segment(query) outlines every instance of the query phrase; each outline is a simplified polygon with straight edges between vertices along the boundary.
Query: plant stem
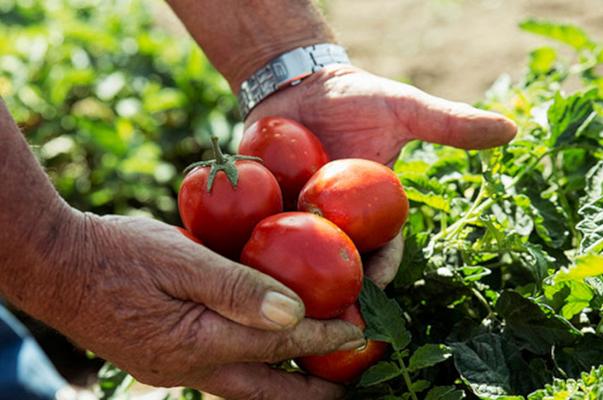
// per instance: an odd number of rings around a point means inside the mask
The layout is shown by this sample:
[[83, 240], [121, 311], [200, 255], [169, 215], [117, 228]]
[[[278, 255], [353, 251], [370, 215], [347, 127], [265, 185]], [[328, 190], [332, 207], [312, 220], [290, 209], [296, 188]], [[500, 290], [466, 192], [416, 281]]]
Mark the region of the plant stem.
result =
[[215, 161], [216, 159], [217, 164], [224, 164], [225, 160], [225, 158], [219, 145], [219, 138], [215, 136], [211, 137], [212, 144], [212, 148], [214, 155]]
[[414, 400], [418, 400], [418, 399], [412, 388], [412, 381], [409, 374], [406, 366], [400, 353], [396, 351], [396, 356], [400, 367], [402, 371], [402, 375], [404, 380], [412, 399]]

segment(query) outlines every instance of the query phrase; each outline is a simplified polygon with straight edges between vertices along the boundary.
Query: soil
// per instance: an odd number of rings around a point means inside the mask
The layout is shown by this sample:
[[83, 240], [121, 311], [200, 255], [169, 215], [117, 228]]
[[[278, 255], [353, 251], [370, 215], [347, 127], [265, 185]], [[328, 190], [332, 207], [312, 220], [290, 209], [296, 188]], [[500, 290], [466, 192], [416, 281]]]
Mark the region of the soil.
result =
[[340, 40], [348, 49], [354, 63], [375, 73], [395, 79], [408, 81], [433, 94], [459, 101], [474, 102], [480, 99], [485, 91], [500, 74], [508, 73], [513, 77], [519, 76], [526, 63], [528, 51], [551, 42], [522, 31], [517, 27], [518, 23], [530, 17], [580, 25], [594, 40], [603, 41], [603, 0], [348, 0], [327, 0], [325, 6], [327, 15]]

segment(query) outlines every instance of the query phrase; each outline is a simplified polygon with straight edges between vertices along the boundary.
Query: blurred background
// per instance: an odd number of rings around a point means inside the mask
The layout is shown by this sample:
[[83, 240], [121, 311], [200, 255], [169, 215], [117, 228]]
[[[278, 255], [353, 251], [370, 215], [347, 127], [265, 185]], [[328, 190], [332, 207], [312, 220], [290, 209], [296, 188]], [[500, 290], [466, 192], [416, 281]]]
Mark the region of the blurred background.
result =
[[[214, 70], [161, 0], [0, 0], [0, 93], [59, 191], [74, 207], [101, 214], [112, 213], [149, 216], [179, 225], [176, 196], [184, 166], [207, 156], [211, 133], [216, 134], [227, 151], [236, 151], [237, 138], [242, 130], [235, 102], [225, 81]], [[546, 42], [517, 29], [517, 23], [531, 17], [578, 24], [596, 40], [603, 38], [603, 0], [322, 0], [320, 4], [343, 44], [348, 47], [354, 63], [375, 73], [414, 84], [431, 93], [459, 101], [476, 102], [500, 74], [507, 73], [516, 78], [525, 67], [529, 50]], [[89, 359], [58, 335], [20, 314], [65, 377], [79, 385], [90, 385], [101, 362]]]

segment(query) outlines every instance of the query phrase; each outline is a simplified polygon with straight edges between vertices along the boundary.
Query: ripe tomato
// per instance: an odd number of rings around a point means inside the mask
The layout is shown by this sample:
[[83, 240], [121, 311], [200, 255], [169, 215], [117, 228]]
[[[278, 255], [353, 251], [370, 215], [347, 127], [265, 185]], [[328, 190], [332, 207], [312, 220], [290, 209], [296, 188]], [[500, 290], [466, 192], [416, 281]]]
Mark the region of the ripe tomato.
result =
[[[302, 357], [296, 360], [297, 364], [312, 375], [334, 382], [341, 383], [348, 383], [360, 377], [365, 370], [382, 359], [387, 351], [388, 344], [380, 341], [368, 340], [366, 346], [360, 349], [344, 351], [339, 351], [323, 355], [308, 356]], [[338, 318], [352, 323], [364, 330], [365, 324], [360, 312], [358, 305], [354, 304], [346, 309], [346, 311]]]
[[203, 243], [190, 232], [184, 228], [180, 227], [176, 227], [177, 230], [185, 236], [191, 240], [197, 243], [202, 245]]
[[241, 154], [260, 157], [267, 168], [273, 173], [280, 184], [283, 196], [285, 210], [294, 210], [296, 206], [298, 195], [303, 186], [308, 180], [320, 167], [328, 162], [328, 156], [318, 138], [307, 128], [295, 121], [280, 117], [264, 117], [249, 127], [244, 133], [239, 150]]
[[310, 213], [287, 212], [268, 217], [260, 222], [255, 228], [249, 241], [244, 247], [241, 258], [241, 262], [271, 276], [295, 291], [304, 302], [307, 317], [322, 319], [332, 318], [342, 313], [347, 307], [355, 302], [361, 290], [363, 276], [361, 258], [350, 238], [334, 224], [325, 219]]
[[399, 232], [406, 219], [409, 206], [405, 192], [399, 180], [393, 171], [381, 164], [372, 161], [360, 159], [343, 159], [327, 163], [309, 180], [301, 191], [298, 203], [298, 210], [316, 213], [330, 220], [350, 236], [360, 252], [370, 251], [380, 247], [395, 237]]
[[278, 183], [270, 171], [258, 162], [222, 154], [217, 144], [217, 140], [214, 140], [214, 150], [216, 154], [216, 160], [209, 162], [202, 162], [184, 178], [178, 197], [179, 212], [185, 227], [206, 246], [215, 251], [234, 260], [238, 260], [241, 250], [249, 238], [255, 225], [264, 218], [282, 211], [282, 197]]

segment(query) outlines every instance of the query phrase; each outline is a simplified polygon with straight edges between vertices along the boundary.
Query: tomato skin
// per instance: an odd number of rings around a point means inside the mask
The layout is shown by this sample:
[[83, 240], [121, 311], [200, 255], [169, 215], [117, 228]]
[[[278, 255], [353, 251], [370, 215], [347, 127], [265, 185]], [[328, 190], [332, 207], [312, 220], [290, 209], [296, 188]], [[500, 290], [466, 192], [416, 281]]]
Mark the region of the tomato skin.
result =
[[379, 248], [395, 237], [400, 231], [407, 217], [409, 203], [403, 188], [395, 173], [387, 167], [374, 161], [359, 159], [342, 159], [327, 163], [306, 183], [299, 196], [298, 207], [300, 211], [314, 212], [330, 220], [350, 236], [361, 253]]
[[[368, 340], [366, 346], [358, 350], [338, 351], [324, 355], [306, 356], [295, 360], [297, 364], [312, 375], [334, 382], [341, 383], [349, 383], [359, 378], [365, 370], [382, 359], [387, 351], [388, 347], [388, 343], [372, 340]], [[364, 330], [365, 324], [360, 313], [358, 305], [354, 304], [347, 309], [339, 318], [352, 323]]]
[[204, 244], [190, 232], [184, 228], [180, 227], [176, 227], [176, 228], [178, 231], [189, 239], [201, 245]]
[[238, 184], [235, 189], [223, 171], [218, 171], [211, 191], [207, 192], [207, 183], [210, 167], [198, 167], [191, 171], [184, 179], [178, 195], [178, 205], [181, 218], [186, 228], [206, 246], [218, 253], [234, 260], [238, 260], [241, 250], [249, 238], [255, 225], [264, 218], [282, 211], [282, 197], [278, 183], [270, 171], [258, 162], [245, 160], [238, 160], [234, 162], [238, 172]]
[[307, 317], [322, 319], [329, 319], [341, 314], [345, 309], [355, 302], [361, 290], [363, 274], [361, 258], [351, 239], [335, 225], [327, 220], [314, 214], [297, 212], [287, 212], [268, 217], [260, 222], [255, 228], [249, 241], [244, 247], [241, 258], [241, 262], [271, 276], [287, 286], [298, 294], [304, 303]]
[[281, 187], [285, 210], [295, 210], [298, 196], [303, 186], [318, 169], [329, 161], [327, 154], [318, 138], [309, 130], [298, 122], [286, 118], [273, 116], [260, 119], [248, 128], [244, 133], [239, 149], [240, 154], [261, 157], [264, 164], [275, 176]]

